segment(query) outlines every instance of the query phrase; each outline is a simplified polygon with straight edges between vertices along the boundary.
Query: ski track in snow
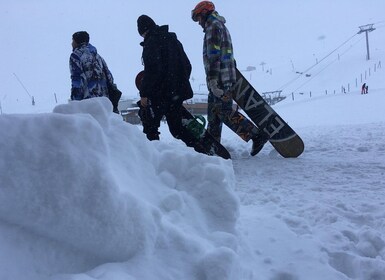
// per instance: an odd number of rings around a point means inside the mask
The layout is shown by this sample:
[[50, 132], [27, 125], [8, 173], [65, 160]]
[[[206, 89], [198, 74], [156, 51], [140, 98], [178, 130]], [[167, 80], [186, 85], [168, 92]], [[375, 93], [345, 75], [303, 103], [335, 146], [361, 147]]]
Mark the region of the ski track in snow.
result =
[[[232, 151], [234, 169], [237, 182], [236, 188], [243, 206], [255, 208], [256, 216], [270, 216], [278, 220], [297, 236], [308, 240], [316, 236], [320, 240], [312, 240], [316, 243], [327, 244], [327, 249], [320, 245], [320, 249], [327, 253], [326, 261], [338, 272], [338, 279], [354, 278], [363, 279], [385, 279], [385, 244], [383, 234], [385, 231], [385, 147], [381, 139], [385, 139], [385, 123], [378, 124], [307, 127], [300, 134], [305, 143], [305, 152], [297, 159], [282, 159], [268, 143], [257, 157], [244, 158], [246, 152]], [[255, 177], [255, 184], [250, 185], [251, 177]], [[357, 252], [363, 258], [356, 258]]]

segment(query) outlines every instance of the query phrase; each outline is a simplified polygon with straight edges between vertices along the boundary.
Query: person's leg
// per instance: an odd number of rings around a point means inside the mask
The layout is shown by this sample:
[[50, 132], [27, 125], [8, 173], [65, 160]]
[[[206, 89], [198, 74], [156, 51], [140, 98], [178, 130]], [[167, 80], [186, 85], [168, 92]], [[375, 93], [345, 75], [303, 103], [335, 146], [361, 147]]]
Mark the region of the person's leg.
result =
[[233, 104], [232, 99], [228, 101], [223, 103], [222, 109], [220, 117], [223, 121], [223, 123], [227, 126], [241, 138], [247, 142], [251, 139], [253, 143], [252, 148], [250, 154], [253, 156], [257, 154], [263, 147], [266, 142], [268, 141], [269, 137], [266, 133], [261, 130], [252, 122], [246, 117], [237, 110], [232, 109]]
[[207, 115], [208, 125], [207, 129], [210, 134], [219, 142], [221, 141], [222, 123], [223, 123], [220, 117], [221, 112], [222, 108], [222, 101], [214, 96], [211, 92], [208, 97], [208, 104]]
[[158, 129], [160, 126], [160, 121], [162, 116], [160, 114], [159, 108], [150, 104], [148, 106], [144, 107], [140, 105], [140, 101], [137, 103], [140, 109], [139, 110], [138, 114], [141, 120], [143, 127], [143, 132], [147, 137], [150, 141], [155, 140], [159, 140], [159, 133]]
[[182, 140], [186, 145], [193, 148], [195, 144], [198, 140], [187, 128], [183, 123], [183, 120], [187, 121], [192, 116], [185, 107], [181, 105], [178, 104], [171, 106], [165, 110], [165, 114], [170, 133], [172, 134], [174, 138]]
[[227, 126], [242, 139], [247, 142], [257, 134], [259, 133], [259, 129], [253, 123], [237, 110], [234, 110], [233, 106], [233, 102], [234, 101], [231, 100], [222, 102], [222, 108], [219, 116], [223, 123]]

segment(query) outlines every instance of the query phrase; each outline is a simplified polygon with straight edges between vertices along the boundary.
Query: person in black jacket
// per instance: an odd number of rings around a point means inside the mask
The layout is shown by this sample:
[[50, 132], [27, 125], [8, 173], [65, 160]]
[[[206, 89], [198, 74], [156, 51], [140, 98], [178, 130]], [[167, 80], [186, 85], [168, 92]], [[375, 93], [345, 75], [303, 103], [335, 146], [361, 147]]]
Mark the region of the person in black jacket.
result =
[[183, 113], [185, 109], [182, 105], [183, 101], [192, 98], [193, 92], [189, 80], [192, 68], [189, 60], [185, 53], [182, 45], [177, 38], [176, 34], [168, 31], [168, 25], [158, 26], [148, 15], [142, 15], [137, 19], [138, 33], [145, 39], [141, 44], [143, 48], [142, 59], [144, 66], [144, 74], [140, 88], [140, 100], [138, 104], [140, 108], [139, 114], [141, 118], [143, 126], [143, 131], [149, 140], [159, 140], [159, 130], [161, 120], [165, 115], [170, 132], [175, 138], [180, 139], [185, 142], [187, 146], [194, 147], [196, 142], [193, 136], [182, 124]]

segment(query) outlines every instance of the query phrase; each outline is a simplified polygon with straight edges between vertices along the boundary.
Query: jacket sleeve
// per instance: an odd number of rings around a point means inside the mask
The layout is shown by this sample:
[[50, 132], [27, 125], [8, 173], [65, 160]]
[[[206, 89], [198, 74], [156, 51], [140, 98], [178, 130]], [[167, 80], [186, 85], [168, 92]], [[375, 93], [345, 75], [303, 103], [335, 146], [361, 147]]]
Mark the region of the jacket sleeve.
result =
[[100, 56], [99, 56], [102, 62], [103, 70], [105, 74], [108, 87], [116, 87], [116, 84], [115, 86], [114, 81], [113, 76], [108, 67], [107, 64], [104, 59]]
[[222, 37], [223, 31], [220, 25], [214, 22], [206, 31], [206, 48], [208, 63], [207, 67], [208, 71], [207, 72], [207, 76], [208, 80], [214, 80], [212, 79], [218, 80], [220, 75], [221, 55], [221, 49]]
[[82, 89], [82, 69], [80, 61], [80, 59], [76, 54], [72, 53], [70, 57], [69, 64], [70, 68], [71, 80], [71, 100], [82, 100], [84, 97], [84, 93]]
[[150, 98], [155, 97], [156, 94], [161, 91], [162, 83], [165, 72], [163, 68], [164, 68], [164, 60], [162, 50], [163, 49], [162, 42], [156, 42], [155, 40], [151, 40], [151, 41], [145, 44], [144, 47], [142, 57], [144, 65], [144, 75], [140, 91], [140, 96]]

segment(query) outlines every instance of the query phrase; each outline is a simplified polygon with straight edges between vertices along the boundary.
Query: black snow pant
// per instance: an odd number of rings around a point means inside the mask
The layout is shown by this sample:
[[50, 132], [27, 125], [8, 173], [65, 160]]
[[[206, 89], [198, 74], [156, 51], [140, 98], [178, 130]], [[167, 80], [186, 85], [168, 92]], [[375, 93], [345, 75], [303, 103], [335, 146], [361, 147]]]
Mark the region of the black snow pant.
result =
[[174, 138], [182, 140], [186, 145], [190, 147], [194, 147], [197, 141], [192, 134], [188, 131], [186, 127], [182, 125], [182, 120], [187, 110], [182, 104], [155, 104], [149, 100], [149, 105], [143, 108], [140, 104], [140, 100], [137, 104], [139, 105], [139, 116], [142, 122], [143, 128], [143, 133], [145, 133], [147, 137], [150, 141], [160, 139], [159, 134], [159, 129], [161, 120], [165, 117], [170, 132]]

